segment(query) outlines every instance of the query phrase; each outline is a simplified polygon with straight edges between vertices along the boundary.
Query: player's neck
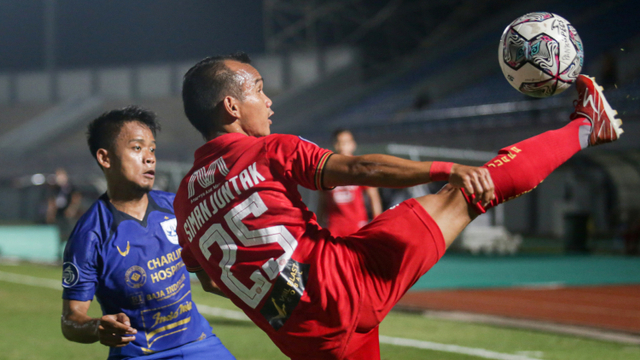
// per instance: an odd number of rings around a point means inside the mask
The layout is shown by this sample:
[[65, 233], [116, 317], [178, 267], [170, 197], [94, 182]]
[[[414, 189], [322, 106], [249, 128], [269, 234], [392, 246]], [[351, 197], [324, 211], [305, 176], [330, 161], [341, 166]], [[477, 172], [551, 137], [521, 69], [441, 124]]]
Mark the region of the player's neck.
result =
[[133, 217], [141, 221], [144, 219], [149, 202], [147, 193], [133, 194], [127, 194], [120, 192], [113, 192], [110, 188], [107, 192], [110, 201], [116, 209]]
[[209, 141], [220, 136], [232, 133], [236, 133], [245, 135], [249, 136], [248, 135], [236, 120], [232, 123], [228, 124], [222, 126], [211, 132], [207, 138], [207, 141]]

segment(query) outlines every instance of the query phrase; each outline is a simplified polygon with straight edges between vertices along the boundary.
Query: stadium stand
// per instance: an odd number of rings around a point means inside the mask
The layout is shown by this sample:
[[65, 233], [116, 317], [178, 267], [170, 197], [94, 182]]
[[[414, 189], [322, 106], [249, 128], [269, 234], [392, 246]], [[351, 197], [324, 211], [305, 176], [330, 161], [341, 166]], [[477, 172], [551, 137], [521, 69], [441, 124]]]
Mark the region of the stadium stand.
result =
[[[498, 14], [493, 14], [490, 19], [472, 32], [461, 30], [447, 42], [452, 49], [440, 48], [435, 57], [432, 53], [424, 54], [392, 75], [372, 81], [365, 87], [349, 88], [352, 93], [361, 93], [349, 97], [351, 105], [339, 104], [329, 101], [324, 110], [301, 111], [296, 118], [299, 129], [309, 129], [309, 124], [320, 122], [327, 127], [351, 127], [361, 131], [370, 130], [372, 124], [385, 124], [402, 122], [408, 113], [419, 111], [412, 108], [418, 95], [426, 92], [430, 100], [429, 109], [447, 108], [525, 100], [525, 96], [520, 94], [507, 85], [496, 64], [494, 57], [486, 57], [485, 53], [495, 53], [497, 35], [507, 22]], [[552, 10], [571, 18], [582, 35], [587, 50], [586, 57], [597, 61], [589, 61], [585, 72], [599, 74], [600, 59], [605, 52], [631, 44], [636, 45], [637, 27], [629, 20], [619, 21], [632, 5], [630, 1], [600, 3], [587, 1], [576, 4], [552, 3]], [[598, 21], [615, 21], [620, 23], [619, 27], [598, 28], [588, 25], [597, 16]], [[631, 98], [638, 97], [634, 87], [630, 86], [627, 93]], [[388, 136], [388, 128], [382, 127], [380, 131], [382, 137]], [[320, 141], [318, 132], [308, 134], [312, 139]], [[334, 89], [336, 99], [343, 96], [339, 89]], [[635, 68], [625, 69], [625, 73], [638, 72]], [[615, 39], [619, 42], [612, 47], [610, 39]], [[419, 118], [416, 113], [410, 120]], [[495, 127], [494, 122], [484, 122]], [[356, 101], [351, 99], [359, 97]]]

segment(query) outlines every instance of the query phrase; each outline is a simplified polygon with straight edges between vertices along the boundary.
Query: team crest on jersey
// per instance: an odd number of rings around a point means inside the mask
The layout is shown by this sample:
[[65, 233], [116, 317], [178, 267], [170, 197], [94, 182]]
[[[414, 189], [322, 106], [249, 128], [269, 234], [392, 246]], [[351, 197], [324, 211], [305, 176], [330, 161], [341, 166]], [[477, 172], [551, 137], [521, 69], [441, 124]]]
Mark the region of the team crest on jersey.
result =
[[125, 280], [127, 285], [132, 288], [138, 288], [142, 287], [145, 283], [147, 278], [146, 273], [142, 267], [135, 265], [130, 267], [125, 274]]
[[177, 245], [178, 243], [178, 238], [176, 230], [177, 228], [177, 222], [176, 218], [174, 218], [161, 222], [160, 224], [168, 240], [173, 244]]
[[79, 273], [78, 269], [74, 263], [70, 262], [65, 262], [63, 265], [63, 271], [62, 286], [66, 288], [70, 288], [77, 284], [79, 280]]
[[188, 197], [191, 198], [195, 195], [195, 186], [196, 180], [200, 186], [205, 189], [214, 184], [215, 180], [214, 178], [216, 170], [219, 170], [221, 174], [226, 176], [229, 172], [228, 168], [222, 156], [214, 161], [207, 167], [203, 167], [195, 171], [191, 176], [188, 182]]

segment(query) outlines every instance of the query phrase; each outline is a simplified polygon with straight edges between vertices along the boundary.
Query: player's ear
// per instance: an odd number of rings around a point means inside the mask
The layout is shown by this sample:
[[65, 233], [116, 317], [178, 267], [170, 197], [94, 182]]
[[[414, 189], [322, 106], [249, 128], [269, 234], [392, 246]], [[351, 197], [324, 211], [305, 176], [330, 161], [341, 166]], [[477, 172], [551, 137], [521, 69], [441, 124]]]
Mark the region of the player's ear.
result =
[[108, 150], [101, 148], [96, 152], [96, 157], [98, 162], [102, 168], [109, 168], [111, 167], [111, 163]]
[[239, 103], [237, 99], [231, 96], [226, 96], [223, 100], [223, 104], [224, 110], [227, 114], [234, 118], [240, 118], [240, 114]]

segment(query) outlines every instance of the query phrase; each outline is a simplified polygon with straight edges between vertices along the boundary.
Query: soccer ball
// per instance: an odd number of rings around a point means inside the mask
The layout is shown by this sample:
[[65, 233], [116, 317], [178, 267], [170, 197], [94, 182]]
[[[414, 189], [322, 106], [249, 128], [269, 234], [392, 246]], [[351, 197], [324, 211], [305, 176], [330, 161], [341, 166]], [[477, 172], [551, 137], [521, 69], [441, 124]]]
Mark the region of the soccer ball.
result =
[[522, 93], [533, 97], [542, 98], [561, 93], [572, 85], [582, 70], [584, 53], [582, 42], [575, 29], [567, 20], [555, 14], [544, 12], [536, 12], [527, 14], [513, 21], [505, 30], [500, 40], [499, 53], [499, 60], [502, 71], [509, 83], [516, 89]]

